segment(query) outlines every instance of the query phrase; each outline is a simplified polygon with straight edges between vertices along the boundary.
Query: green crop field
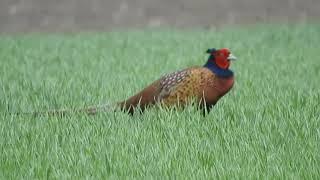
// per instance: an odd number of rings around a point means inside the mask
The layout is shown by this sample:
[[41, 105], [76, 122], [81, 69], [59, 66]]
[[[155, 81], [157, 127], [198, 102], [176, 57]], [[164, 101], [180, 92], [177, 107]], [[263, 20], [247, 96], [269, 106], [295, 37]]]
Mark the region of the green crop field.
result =
[[[0, 35], [0, 179], [17, 179], [118, 178], [197, 179], [218, 178], [315, 179], [320, 179], [320, 25], [302, 24], [300, 25], [262, 25], [243, 27], [231, 27], [215, 31], [198, 29], [190, 30], [133, 30], [125, 32], [57, 34]], [[98, 104], [111, 104], [133, 94], [154, 80], [167, 73], [194, 65], [203, 65], [207, 58], [206, 50], [213, 47], [217, 48], [228, 47], [238, 58], [230, 68], [235, 72], [236, 80], [233, 90], [222, 98], [208, 116], [204, 117], [191, 106], [179, 111], [171, 109], [151, 108], [144, 113], [132, 116], [119, 112], [105, 112], [92, 117], [82, 114], [72, 114], [65, 117], [43, 116], [39, 117], [10, 115], [10, 112], [28, 112], [42, 110], [65, 108], [78, 108]]]

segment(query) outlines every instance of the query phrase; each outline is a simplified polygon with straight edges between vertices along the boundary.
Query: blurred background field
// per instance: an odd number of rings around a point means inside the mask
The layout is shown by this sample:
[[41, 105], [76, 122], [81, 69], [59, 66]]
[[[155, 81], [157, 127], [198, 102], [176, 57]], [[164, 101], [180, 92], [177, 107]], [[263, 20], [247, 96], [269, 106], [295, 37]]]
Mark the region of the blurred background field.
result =
[[42, 31], [101, 31], [121, 28], [166, 27], [201, 27], [218, 28], [224, 25], [267, 23], [274, 23], [313, 22], [319, 20], [320, 16], [320, 0], [89, 0], [2, 0], [0, 3], [0, 32], [19, 32]]

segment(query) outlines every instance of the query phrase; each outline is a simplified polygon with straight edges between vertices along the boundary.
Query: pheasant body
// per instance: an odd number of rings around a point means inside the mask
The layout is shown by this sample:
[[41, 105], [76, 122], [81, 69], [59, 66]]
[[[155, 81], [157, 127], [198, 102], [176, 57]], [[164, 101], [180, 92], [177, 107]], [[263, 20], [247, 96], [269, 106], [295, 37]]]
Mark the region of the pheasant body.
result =
[[[181, 70], [164, 76], [154, 82], [135, 95], [124, 101], [118, 104], [122, 109], [131, 113], [131, 115], [138, 106], [142, 111], [147, 107], [156, 103], [160, 103], [167, 107], [174, 106], [180, 106], [184, 107], [191, 99], [194, 99], [202, 110], [210, 111], [211, 107], [215, 105], [219, 99], [225, 95], [233, 87], [234, 81], [233, 72], [228, 69], [228, 65], [225, 69], [220, 67], [215, 61], [216, 49], [210, 49], [210, 56], [207, 63], [202, 67], [193, 67]], [[225, 58], [228, 62], [229, 53], [228, 51]]]
[[[160, 91], [166, 96], [160, 96], [160, 100], [164, 105], [168, 106], [177, 105], [175, 104], [184, 105], [191, 99], [189, 98], [194, 98], [198, 101], [204, 101], [207, 105], [213, 104], [217, 101], [219, 97], [223, 96], [233, 85], [233, 77], [227, 78], [222, 78], [218, 77], [213, 73], [209, 69], [201, 67], [196, 67], [181, 71], [186, 74], [183, 79], [179, 78], [176, 80], [177, 84], [173, 86], [169, 84], [169, 87], [164, 86], [164, 90]], [[173, 75], [174, 78], [175, 73], [169, 75], [169, 77]], [[167, 80], [165, 79], [160, 82]], [[159, 86], [162, 87], [162, 84]]]

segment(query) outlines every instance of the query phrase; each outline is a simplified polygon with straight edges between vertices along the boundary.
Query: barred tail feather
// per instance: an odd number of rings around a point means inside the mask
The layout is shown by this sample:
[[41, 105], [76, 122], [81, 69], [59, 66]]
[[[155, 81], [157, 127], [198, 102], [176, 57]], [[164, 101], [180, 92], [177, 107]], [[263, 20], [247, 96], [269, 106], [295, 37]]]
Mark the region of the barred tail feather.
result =
[[70, 109], [52, 110], [44, 111], [26, 112], [19, 112], [7, 113], [10, 115], [19, 115], [17, 116], [23, 115], [40, 116], [61, 116], [61, 117], [65, 116], [69, 114], [82, 113], [84, 113], [88, 115], [94, 115], [100, 112], [104, 112], [113, 111], [115, 110], [116, 106], [112, 104], [108, 104], [106, 105], [101, 105], [95, 106], [79, 109]]

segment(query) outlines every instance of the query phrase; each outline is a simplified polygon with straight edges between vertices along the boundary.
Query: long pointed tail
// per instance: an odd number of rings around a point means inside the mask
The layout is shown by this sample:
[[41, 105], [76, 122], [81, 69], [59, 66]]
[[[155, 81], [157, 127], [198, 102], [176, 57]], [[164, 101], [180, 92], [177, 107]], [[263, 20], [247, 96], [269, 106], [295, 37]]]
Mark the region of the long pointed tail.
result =
[[60, 116], [62, 117], [67, 115], [70, 114], [80, 113], [84, 113], [88, 115], [94, 115], [100, 112], [104, 112], [113, 111], [115, 110], [117, 106], [113, 104], [110, 104], [106, 105], [101, 105], [95, 106], [79, 109], [70, 109], [52, 110], [44, 111], [26, 112], [17, 112], [9, 113], [7, 114], [14, 115], [23, 115], [40, 116]]

